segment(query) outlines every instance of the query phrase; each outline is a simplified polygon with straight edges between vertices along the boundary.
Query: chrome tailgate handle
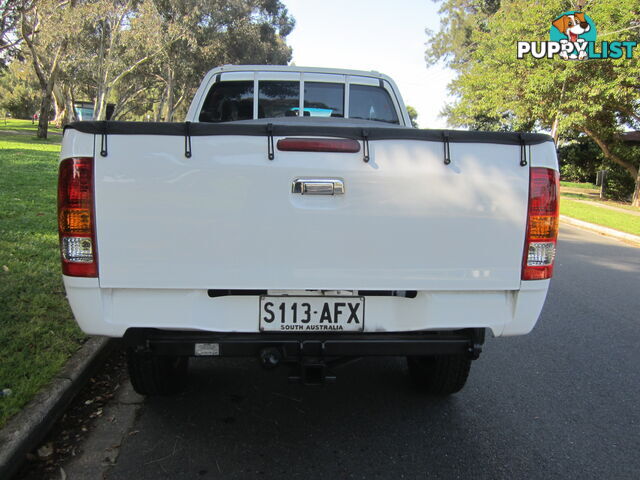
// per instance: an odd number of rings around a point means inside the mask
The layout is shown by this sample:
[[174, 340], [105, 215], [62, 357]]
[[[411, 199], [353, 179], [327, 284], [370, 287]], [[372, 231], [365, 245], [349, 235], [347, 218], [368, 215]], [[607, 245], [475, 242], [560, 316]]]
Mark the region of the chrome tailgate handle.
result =
[[292, 184], [292, 193], [296, 193], [304, 195], [333, 195], [344, 194], [344, 184], [342, 180], [336, 179], [295, 179]]

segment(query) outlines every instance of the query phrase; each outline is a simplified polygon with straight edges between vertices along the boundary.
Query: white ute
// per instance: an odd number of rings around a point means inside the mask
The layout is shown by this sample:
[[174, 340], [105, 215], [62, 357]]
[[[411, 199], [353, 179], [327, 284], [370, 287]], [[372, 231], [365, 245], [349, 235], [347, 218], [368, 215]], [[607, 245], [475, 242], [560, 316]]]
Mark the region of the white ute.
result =
[[431, 394], [453, 394], [464, 386], [472, 360], [479, 356], [487, 328], [495, 337], [527, 334], [535, 325], [543, 305], [553, 270], [558, 224], [558, 167], [553, 139], [544, 134], [413, 129], [396, 84], [387, 76], [372, 72], [279, 66], [224, 66], [207, 73], [183, 123], [115, 122], [79, 122], [66, 126], [62, 147], [59, 182], [59, 224], [63, 274], [68, 298], [79, 326], [88, 334], [123, 338], [128, 350], [129, 369], [135, 390], [145, 394], [167, 394], [184, 387], [189, 356], [256, 356], [266, 368], [285, 363], [292, 366], [291, 378], [313, 384], [333, 378], [333, 369], [348, 358], [368, 356], [407, 356], [411, 380]]

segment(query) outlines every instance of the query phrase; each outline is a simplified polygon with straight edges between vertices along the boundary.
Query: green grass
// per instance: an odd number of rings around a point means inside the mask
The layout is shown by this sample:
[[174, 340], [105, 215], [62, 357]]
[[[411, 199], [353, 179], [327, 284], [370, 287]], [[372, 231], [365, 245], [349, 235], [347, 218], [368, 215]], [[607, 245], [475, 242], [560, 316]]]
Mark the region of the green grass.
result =
[[78, 349], [85, 337], [75, 324], [64, 293], [59, 263], [56, 210], [57, 159], [60, 148], [60, 136], [53, 136], [48, 140], [36, 140], [33, 135], [9, 134], [4, 129], [15, 130], [18, 122], [14, 120], [5, 127], [0, 119], [0, 389], [10, 388], [12, 394], [0, 397], [0, 427], [11, 416], [18, 412], [60, 369], [68, 358]]
[[[28, 132], [34, 132], [34, 137], [37, 129], [37, 122], [34, 124], [32, 124], [31, 120], [17, 119], [7, 118], [5, 124], [5, 118], [0, 116], [0, 130], [8, 130]], [[61, 133], [62, 129], [55, 128], [50, 122], [48, 132]]]
[[640, 216], [629, 214], [579, 202], [563, 197], [560, 203], [560, 213], [567, 216], [588, 222], [636, 235], [640, 235]]
[[621, 202], [612, 200], [602, 200], [598, 197], [593, 197], [595, 196], [576, 193], [563, 193], [560, 195], [564, 198], [569, 198], [579, 200], [584, 200], [623, 209], [640, 213], [640, 208], [632, 206], [628, 203]]
[[599, 189], [599, 187], [594, 184], [590, 183], [579, 183], [573, 182], [561, 181], [560, 184], [561, 187], [577, 188], [584, 189]]

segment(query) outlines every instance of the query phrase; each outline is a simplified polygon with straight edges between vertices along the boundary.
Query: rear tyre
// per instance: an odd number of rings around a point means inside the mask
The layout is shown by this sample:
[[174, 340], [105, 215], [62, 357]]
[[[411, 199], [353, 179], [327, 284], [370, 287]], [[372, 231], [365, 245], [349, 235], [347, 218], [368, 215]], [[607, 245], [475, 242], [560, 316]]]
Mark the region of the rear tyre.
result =
[[472, 359], [465, 355], [438, 355], [434, 356], [413, 356], [407, 357], [407, 363], [410, 376], [413, 384], [421, 390], [431, 394], [445, 396], [459, 392], [464, 386], [468, 377]]
[[188, 357], [178, 356], [162, 356], [147, 352], [138, 352], [128, 348], [127, 353], [127, 365], [131, 383], [135, 391], [140, 394], [147, 395], [169, 395], [185, 390], [187, 382]]

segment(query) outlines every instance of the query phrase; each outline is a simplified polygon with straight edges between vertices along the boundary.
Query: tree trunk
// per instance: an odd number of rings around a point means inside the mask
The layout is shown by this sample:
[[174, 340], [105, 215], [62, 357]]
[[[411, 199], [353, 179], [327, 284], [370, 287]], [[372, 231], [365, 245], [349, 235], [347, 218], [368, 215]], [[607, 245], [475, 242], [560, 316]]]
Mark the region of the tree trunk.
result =
[[67, 120], [69, 123], [75, 121], [77, 117], [76, 116], [73, 93], [71, 88], [69, 85], [65, 85], [64, 89], [65, 91], [65, 98], [66, 106], [65, 106], [67, 113]]
[[27, 30], [25, 16], [22, 12], [22, 24], [21, 28], [22, 36], [30, 51], [34, 68], [40, 84], [42, 94], [38, 128], [37, 137], [46, 139], [48, 134], [48, 125], [52, 100], [52, 93], [55, 85], [58, 72], [58, 63], [62, 53], [66, 47], [64, 43], [58, 46], [48, 72], [45, 71], [32, 40], [31, 35]]
[[612, 152], [609, 145], [598, 135], [594, 132], [586, 128], [583, 128], [584, 133], [588, 135], [599, 147], [607, 159], [621, 166], [627, 170], [631, 177], [635, 179], [635, 187], [632, 199], [632, 206], [640, 206], [640, 169], [636, 168], [632, 163], [624, 159]]
[[107, 97], [109, 92], [109, 90], [106, 86], [102, 86], [98, 93], [95, 104], [94, 111], [94, 120], [105, 120], [106, 118]]
[[46, 139], [48, 134], [48, 126], [50, 115], [51, 106], [53, 98], [53, 89], [55, 85], [57, 74], [57, 67], [54, 65], [53, 69], [50, 75], [45, 87], [42, 92], [42, 96], [39, 119], [37, 137]]
[[558, 133], [559, 117], [557, 114], [553, 122], [551, 131], [551, 135], [556, 146], [558, 145], [559, 131]]
[[159, 122], [163, 121], [162, 116], [164, 111], [165, 97], [165, 92], [164, 88], [161, 92], [159, 102], [156, 113], [155, 118], [155, 122]]
[[68, 123], [68, 115], [66, 97], [63, 89], [59, 86], [54, 86], [53, 91], [53, 97], [55, 109], [54, 125], [58, 128], [61, 128], [64, 124]]
[[42, 95], [40, 107], [39, 121], [38, 125], [37, 138], [47, 139], [48, 133], [48, 127], [52, 97], [50, 89], [47, 88], [42, 91]]
[[174, 73], [173, 69], [169, 66], [168, 71], [167, 85], [166, 106], [166, 112], [165, 121], [169, 122], [173, 122], [174, 106]]
[[97, 77], [96, 96], [94, 103], [93, 120], [99, 120], [102, 113], [105, 94], [106, 83], [107, 79], [105, 60], [105, 45], [106, 39], [105, 37], [106, 21], [102, 20], [100, 23], [100, 41], [98, 51]]

